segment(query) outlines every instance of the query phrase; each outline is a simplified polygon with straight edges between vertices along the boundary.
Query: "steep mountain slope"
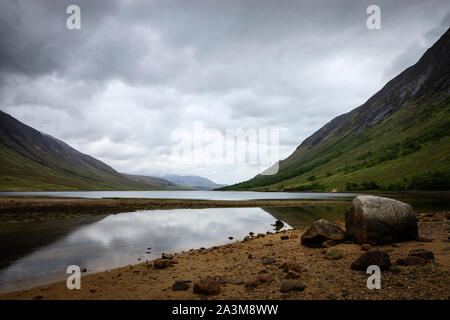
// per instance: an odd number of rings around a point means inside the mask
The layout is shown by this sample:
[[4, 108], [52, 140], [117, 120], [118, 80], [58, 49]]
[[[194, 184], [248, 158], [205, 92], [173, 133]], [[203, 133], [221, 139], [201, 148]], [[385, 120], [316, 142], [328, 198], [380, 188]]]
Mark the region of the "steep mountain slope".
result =
[[22, 123], [8, 114], [0, 111], [0, 191], [35, 190], [148, 190], [160, 188], [158, 185], [154, 185], [139, 181], [134, 181], [125, 177], [104, 163], [88, 155], [79, 152], [63, 142], [51, 136], [42, 133]]
[[216, 183], [206, 178], [198, 176], [190, 176], [170, 175], [166, 175], [161, 177], [179, 185], [183, 187], [188, 189], [205, 190], [209, 190], [225, 186]]
[[280, 170], [276, 175], [268, 176], [259, 175], [248, 181], [224, 188], [222, 190], [243, 190], [248, 189], [271, 190], [287, 189], [302, 190], [371, 190], [375, 189], [394, 190], [437, 190], [450, 189], [450, 31], [448, 31], [424, 54], [418, 62], [387, 83], [383, 88], [362, 105], [348, 113], [338, 116], [301, 143], [294, 153], [286, 159], [280, 162]]

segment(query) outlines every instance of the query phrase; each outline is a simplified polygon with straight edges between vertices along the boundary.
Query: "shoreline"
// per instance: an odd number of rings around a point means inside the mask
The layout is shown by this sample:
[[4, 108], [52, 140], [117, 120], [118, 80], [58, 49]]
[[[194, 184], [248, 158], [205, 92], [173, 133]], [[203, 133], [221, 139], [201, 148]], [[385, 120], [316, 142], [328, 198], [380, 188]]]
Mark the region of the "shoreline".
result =
[[[449, 236], [450, 214], [446, 212], [431, 214], [418, 214], [419, 234], [434, 240], [430, 242], [409, 241], [374, 247], [389, 252], [393, 265], [390, 270], [382, 272], [381, 290], [369, 290], [366, 286], [367, 274], [363, 271], [350, 270], [350, 264], [364, 252], [359, 244], [351, 243], [341, 243], [333, 247], [342, 252], [342, 258], [335, 260], [326, 259], [326, 249], [304, 247], [300, 242], [300, 235], [306, 228], [289, 230], [252, 237], [251, 239], [205, 249], [191, 250], [169, 256], [164, 268], [155, 268], [155, 261], [149, 261], [92, 274], [82, 275], [81, 290], [68, 290], [64, 281], [24, 290], [0, 294], [0, 300], [19, 299], [173, 299], [220, 299], [224, 300], [235, 299], [241, 300], [250, 299], [325, 299], [329, 300], [354, 299], [450, 299], [450, 249]], [[395, 263], [397, 259], [405, 257], [412, 249], [427, 249], [434, 253], [435, 259], [425, 265], [401, 266]], [[207, 277], [216, 279], [220, 285], [220, 293], [208, 296], [192, 292], [194, 284]], [[280, 288], [285, 281], [295, 280], [304, 284], [305, 290], [286, 293], [281, 292]], [[287, 273], [281, 268], [284, 262], [298, 263], [301, 267], [297, 275]], [[251, 287], [246, 284], [255, 280], [262, 273], [269, 275], [270, 281]], [[178, 279], [189, 287], [184, 291], [175, 291], [172, 286]], [[343, 226], [343, 221], [337, 225]]]
[[153, 199], [131, 198], [104, 198], [100, 199], [86, 198], [67, 198], [36, 196], [5, 196], [0, 198], [0, 223], [10, 223], [26, 221], [38, 221], [79, 216], [113, 214], [143, 210], [187, 209], [221, 208], [270, 207], [295, 207], [321, 204], [325, 205], [349, 202], [349, 200], [341, 199], [326, 200], [318, 199], [307, 200], [303, 199], [253, 200], [205, 200], [183, 199]]

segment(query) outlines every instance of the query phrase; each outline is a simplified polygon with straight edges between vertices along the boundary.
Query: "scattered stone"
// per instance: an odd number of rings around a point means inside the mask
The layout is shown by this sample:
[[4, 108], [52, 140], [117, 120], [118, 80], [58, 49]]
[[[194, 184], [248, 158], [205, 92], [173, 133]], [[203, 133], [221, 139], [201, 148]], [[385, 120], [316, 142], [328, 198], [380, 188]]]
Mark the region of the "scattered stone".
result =
[[300, 274], [293, 270], [288, 270], [288, 271], [285, 276], [285, 278], [292, 279], [296, 279], [300, 278]]
[[293, 291], [301, 291], [305, 290], [306, 287], [300, 282], [298, 281], [286, 281], [288, 282], [283, 282], [283, 283], [280, 289], [280, 292], [285, 293], [287, 293]]
[[408, 256], [405, 258], [401, 258], [396, 261], [398, 265], [422, 265], [426, 264], [426, 260], [420, 257], [416, 256]]
[[279, 238], [281, 238], [281, 240], [288, 240], [289, 238], [289, 236], [287, 235], [283, 235]]
[[248, 281], [245, 284], [245, 288], [249, 289], [253, 289], [257, 287], [259, 285], [259, 281], [256, 279]]
[[326, 255], [327, 259], [334, 260], [340, 259], [343, 256], [342, 251], [336, 248], [331, 248], [327, 250]]
[[220, 286], [219, 282], [211, 278], [208, 278], [200, 280], [194, 284], [193, 291], [194, 293], [204, 295], [216, 295], [220, 293]]
[[276, 220], [275, 224], [273, 225], [278, 229], [280, 229], [284, 227], [284, 223], [280, 220]]
[[341, 228], [334, 224], [324, 219], [320, 219], [312, 224], [301, 236], [301, 243], [306, 246], [311, 247], [321, 247], [322, 243], [328, 240], [332, 240], [337, 243], [341, 242], [345, 240], [345, 233]]
[[271, 282], [275, 280], [274, 279], [270, 274], [264, 273], [265, 274], [260, 274], [257, 276], [257, 280], [261, 283]]
[[285, 272], [289, 272], [287, 271], [292, 270], [298, 273], [300, 273], [306, 271], [306, 270], [301, 264], [294, 262], [283, 262], [281, 266], [279, 267]]
[[163, 269], [167, 267], [171, 266], [171, 261], [170, 263], [169, 259], [156, 259], [154, 262], [154, 268], [159, 269]]
[[371, 248], [372, 250], [372, 246], [369, 244], [362, 244], [361, 246], [361, 250], [366, 251], [370, 250]]
[[191, 287], [184, 281], [178, 280], [173, 283], [172, 288], [173, 291], [185, 291], [189, 289]]
[[231, 236], [228, 237], [229, 240], [233, 240], [234, 238]]
[[384, 244], [401, 241], [414, 240], [418, 237], [418, 233], [417, 218], [410, 205], [396, 200], [380, 197], [363, 195], [356, 197], [353, 201], [351, 206], [346, 213], [345, 218], [346, 233], [349, 238], [359, 243], [369, 243]]
[[265, 256], [261, 258], [262, 264], [265, 265], [269, 265], [274, 263], [277, 261], [273, 258], [271, 257], [267, 257]]
[[415, 250], [411, 250], [408, 254], [410, 256], [415, 256], [423, 258], [425, 260], [427, 260], [434, 259], [434, 255], [433, 252], [430, 251], [425, 249], [413, 249]]
[[390, 258], [388, 253], [384, 251], [374, 249], [366, 252], [357, 259], [351, 264], [351, 269], [356, 270], [366, 270], [369, 265], [375, 265], [379, 266], [381, 270], [387, 270], [390, 268], [391, 264]]
[[248, 254], [248, 259], [252, 259], [253, 258], [252, 254]]

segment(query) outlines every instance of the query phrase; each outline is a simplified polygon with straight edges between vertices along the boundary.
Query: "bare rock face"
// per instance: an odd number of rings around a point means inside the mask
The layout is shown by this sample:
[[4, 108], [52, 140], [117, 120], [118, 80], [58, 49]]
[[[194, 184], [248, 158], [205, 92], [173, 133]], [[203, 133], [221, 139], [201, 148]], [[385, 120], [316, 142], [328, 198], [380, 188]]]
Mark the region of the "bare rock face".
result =
[[416, 239], [418, 235], [417, 219], [410, 205], [399, 201], [387, 198], [372, 196], [359, 196], [354, 199], [352, 204], [345, 216], [346, 231], [347, 237], [359, 243], [385, 244]]
[[341, 242], [345, 240], [345, 233], [341, 228], [334, 224], [324, 219], [319, 219], [321, 220], [316, 221], [302, 234], [301, 239], [302, 244], [309, 247], [322, 247], [322, 243], [329, 240], [333, 241], [335, 244]]

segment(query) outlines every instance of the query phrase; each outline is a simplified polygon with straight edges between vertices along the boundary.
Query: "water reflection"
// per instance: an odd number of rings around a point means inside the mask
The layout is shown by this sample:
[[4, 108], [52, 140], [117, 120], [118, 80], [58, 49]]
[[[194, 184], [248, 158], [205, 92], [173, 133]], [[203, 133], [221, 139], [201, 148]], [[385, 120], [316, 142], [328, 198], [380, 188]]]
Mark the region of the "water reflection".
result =
[[[255, 233], [272, 230], [276, 219], [265, 211], [259, 208], [222, 208], [220, 209], [188, 209], [143, 211], [111, 215], [87, 226], [83, 226], [64, 237], [36, 250], [14, 262], [8, 267], [0, 272], [0, 291], [10, 291], [46, 283], [66, 278], [65, 270], [68, 265], [74, 264], [87, 269], [90, 273], [135, 263], [159, 257], [163, 253], [186, 251], [192, 248], [209, 247], [230, 242], [227, 237], [232, 236], [236, 239], [241, 239], [251, 231]], [[284, 228], [291, 228], [287, 223]]]

